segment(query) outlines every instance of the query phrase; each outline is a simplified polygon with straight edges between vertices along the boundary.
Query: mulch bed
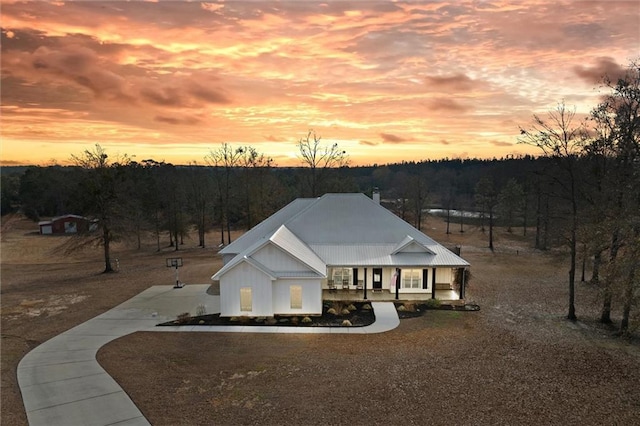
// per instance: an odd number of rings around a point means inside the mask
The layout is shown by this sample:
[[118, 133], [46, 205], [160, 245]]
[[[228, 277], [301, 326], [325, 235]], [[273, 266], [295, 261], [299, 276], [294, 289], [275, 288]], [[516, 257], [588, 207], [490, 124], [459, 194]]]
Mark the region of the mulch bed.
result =
[[426, 311], [431, 310], [465, 311], [469, 312], [478, 311], [480, 310], [480, 306], [475, 304], [453, 305], [449, 304], [439, 304], [435, 305], [431, 303], [401, 302], [394, 302], [399, 318], [402, 319], [413, 318], [422, 316]]
[[217, 326], [225, 325], [236, 326], [290, 326], [313, 327], [340, 327], [344, 326], [359, 327], [371, 325], [375, 322], [375, 315], [369, 303], [361, 302], [324, 301], [322, 315], [276, 315], [272, 317], [222, 317], [218, 314], [211, 314], [199, 316], [183, 316], [173, 321], [160, 324], [157, 326], [182, 326], [186, 325]]

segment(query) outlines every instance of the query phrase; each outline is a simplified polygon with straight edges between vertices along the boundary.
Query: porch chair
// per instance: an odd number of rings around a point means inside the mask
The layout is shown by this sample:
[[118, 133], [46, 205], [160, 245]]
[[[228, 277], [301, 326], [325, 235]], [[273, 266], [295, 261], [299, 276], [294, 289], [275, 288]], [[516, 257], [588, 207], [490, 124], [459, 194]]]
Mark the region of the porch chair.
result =
[[333, 279], [329, 279], [328, 282], [328, 287], [330, 292], [335, 292], [337, 289], [335, 282]]
[[356, 290], [363, 290], [363, 280], [359, 280], [358, 279], [357, 284]]
[[343, 279], [342, 284], [342, 289], [345, 290], [345, 289], [348, 290], [349, 288], [349, 280], [347, 279]]

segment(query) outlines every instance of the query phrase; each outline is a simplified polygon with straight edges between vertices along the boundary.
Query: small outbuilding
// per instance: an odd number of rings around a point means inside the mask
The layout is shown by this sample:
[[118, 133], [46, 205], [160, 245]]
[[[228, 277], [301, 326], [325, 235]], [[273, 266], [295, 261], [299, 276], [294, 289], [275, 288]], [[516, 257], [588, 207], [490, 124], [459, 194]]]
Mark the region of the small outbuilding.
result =
[[82, 216], [70, 214], [52, 218], [51, 220], [39, 222], [39, 231], [41, 235], [62, 234], [76, 234], [80, 232], [86, 232], [94, 230], [96, 227], [96, 222]]

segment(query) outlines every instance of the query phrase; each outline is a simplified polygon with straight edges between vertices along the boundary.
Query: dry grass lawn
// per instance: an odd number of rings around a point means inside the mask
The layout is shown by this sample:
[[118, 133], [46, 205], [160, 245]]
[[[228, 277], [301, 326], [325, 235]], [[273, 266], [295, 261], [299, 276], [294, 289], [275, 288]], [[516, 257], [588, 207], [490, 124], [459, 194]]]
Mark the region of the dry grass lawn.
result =
[[[637, 339], [621, 340], [597, 324], [598, 290], [587, 284], [578, 284], [577, 309], [579, 323], [565, 321], [567, 265], [563, 254], [534, 252], [526, 238], [498, 231], [495, 254], [485, 249], [485, 236], [475, 228], [445, 236], [442, 221], [430, 217], [425, 232], [449, 247], [461, 243], [463, 256], [472, 263], [472, 279], [467, 299], [481, 305], [481, 312], [430, 311], [424, 317], [402, 320], [399, 329], [379, 335], [287, 335], [200, 333], [138, 333], [118, 339], [99, 350], [98, 361], [122, 385], [153, 425], [234, 424], [568, 424], [637, 424], [640, 412], [640, 345]], [[121, 243], [113, 250], [121, 265], [120, 273], [103, 275], [99, 249], [90, 249], [67, 256], [58, 249], [66, 237], [42, 237], [34, 234], [35, 224], [16, 219], [2, 222], [2, 424], [27, 424], [14, 373], [18, 362], [32, 347], [112, 307], [154, 284], [172, 284], [172, 274], [164, 266], [164, 258], [175, 254], [170, 250], [156, 253], [151, 243], [138, 252]], [[185, 260], [180, 279], [188, 283], [205, 283], [220, 265], [213, 249], [199, 249], [189, 239], [180, 254]]]

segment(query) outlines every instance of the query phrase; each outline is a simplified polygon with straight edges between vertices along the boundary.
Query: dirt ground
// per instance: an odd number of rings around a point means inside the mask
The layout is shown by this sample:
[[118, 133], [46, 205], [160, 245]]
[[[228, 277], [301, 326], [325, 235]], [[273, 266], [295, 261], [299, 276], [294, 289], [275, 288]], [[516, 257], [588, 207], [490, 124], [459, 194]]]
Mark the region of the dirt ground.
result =
[[1, 381], [0, 400], [1, 406], [0, 425], [26, 425], [26, 417], [16, 378], [17, 363], [27, 352], [47, 340], [114, 307], [153, 285], [175, 284], [175, 271], [165, 266], [165, 259], [169, 257], [183, 257], [184, 265], [179, 271], [179, 280], [189, 283], [210, 283], [210, 277], [222, 266], [215, 247], [219, 242], [219, 235], [212, 233], [207, 241], [215, 248], [197, 248], [197, 234], [193, 239], [187, 238], [177, 253], [168, 246], [168, 237], [164, 238], [162, 251], [157, 253], [154, 239], [150, 239], [140, 250], [136, 250], [134, 242], [124, 241], [115, 244], [112, 253], [114, 267], [118, 258], [119, 272], [111, 274], [101, 274], [104, 267], [102, 248], [92, 247], [68, 254], [64, 250], [70, 243], [70, 236], [40, 236], [36, 223], [14, 216], [2, 218], [2, 231], [0, 247], [1, 260], [0, 269], [1, 328], [2, 336], [0, 349]]
[[[468, 300], [481, 306], [480, 312], [429, 311], [422, 317], [402, 320], [399, 329], [378, 335], [287, 335], [195, 333], [138, 333], [116, 340], [101, 349], [97, 359], [122, 386], [153, 425], [236, 424], [569, 424], [636, 424], [640, 414], [640, 347], [637, 337], [629, 341], [613, 337], [610, 330], [597, 325], [598, 290], [587, 284], [577, 285], [577, 324], [566, 321], [567, 267], [564, 254], [533, 252], [528, 239], [498, 230], [495, 254], [485, 249], [485, 237], [476, 227], [446, 235], [441, 220], [429, 218], [425, 232], [447, 246], [462, 245], [462, 255], [473, 265]], [[166, 257], [183, 256], [185, 265], [180, 271], [180, 280], [189, 283], [206, 283], [220, 265], [214, 249], [201, 249], [188, 239], [177, 255], [168, 248], [157, 254], [151, 241], [139, 252], [120, 242], [112, 255], [120, 259], [119, 273], [103, 275], [100, 249], [88, 249], [66, 256], [60, 248], [67, 237], [44, 237], [33, 233], [37, 226], [21, 219], [2, 220], [2, 330], [2, 363], [1, 424], [27, 424], [15, 375], [16, 364], [32, 347], [115, 306], [152, 285], [173, 283], [173, 275], [164, 265]], [[213, 246], [219, 237], [212, 235], [209, 240]]]

